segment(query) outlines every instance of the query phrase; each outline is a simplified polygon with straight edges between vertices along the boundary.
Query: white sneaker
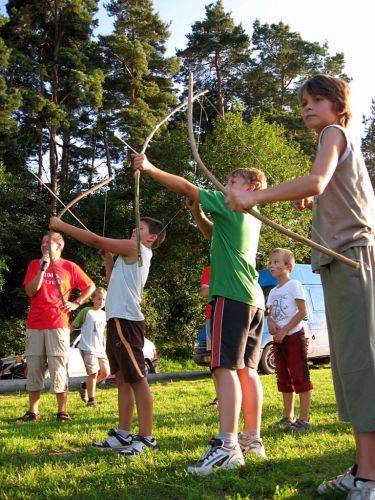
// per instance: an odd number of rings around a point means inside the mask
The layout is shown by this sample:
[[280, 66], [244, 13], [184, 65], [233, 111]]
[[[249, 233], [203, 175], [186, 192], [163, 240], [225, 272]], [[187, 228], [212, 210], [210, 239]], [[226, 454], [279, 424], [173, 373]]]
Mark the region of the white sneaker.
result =
[[120, 434], [114, 429], [110, 429], [108, 432], [108, 437], [100, 442], [94, 442], [92, 445], [93, 447], [104, 450], [113, 450], [117, 451], [122, 450], [127, 447], [132, 443], [133, 437], [131, 434], [127, 437], [125, 437]]
[[243, 455], [240, 449], [236, 446], [231, 449], [227, 449], [223, 447], [224, 442], [219, 439], [211, 439], [209, 446], [198, 461], [193, 465], [188, 467], [187, 471], [190, 473], [202, 475], [208, 475], [219, 469], [232, 469], [244, 465], [245, 463]]
[[358, 480], [356, 486], [351, 489], [348, 494], [347, 500], [375, 500], [375, 481], [362, 481]]
[[351, 472], [352, 469], [350, 468], [343, 474], [332, 480], [326, 481], [320, 484], [317, 489], [317, 492], [322, 495], [329, 491], [333, 491], [348, 492], [354, 488], [354, 484], [355, 476]]
[[247, 453], [251, 453], [260, 457], [266, 460], [266, 453], [263, 444], [262, 439], [259, 438], [253, 439], [246, 438], [243, 433], [239, 433], [238, 438], [238, 442], [240, 447], [243, 454]]
[[123, 449], [119, 452], [122, 456], [129, 457], [140, 454], [147, 451], [152, 450], [156, 451], [158, 448], [157, 442], [154, 438], [148, 439], [139, 435], [135, 435], [132, 440], [131, 445]]

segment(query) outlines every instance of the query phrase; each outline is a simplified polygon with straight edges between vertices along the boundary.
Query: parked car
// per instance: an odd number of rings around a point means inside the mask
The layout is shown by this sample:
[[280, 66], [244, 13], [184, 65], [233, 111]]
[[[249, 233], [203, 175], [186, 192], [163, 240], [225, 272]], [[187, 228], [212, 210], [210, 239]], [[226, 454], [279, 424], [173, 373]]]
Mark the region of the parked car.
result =
[[[4, 379], [27, 378], [27, 359], [22, 355], [5, 358], [0, 358], [0, 379]], [[81, 336], [79, 330], [75, 330], [76, 334], [72, 336], [72, 339], [68, 354], [69, 358], [69, 362], [68, 367], [69, 377], [75, 377], [86, 376], [86, 370], [79, 349], [79, 344]], [[156, 349], [155, 344], [145, 337], [145, 341], [143, 351], [145, 359], [147, 372], [150, 373], [155, 373], [158, 360], [158, 355]], [[49, 377], [48, 367], [46, 367], [46, 377]]]
[[16, 356], [12, 356], [8, 357], [0, 358], [0, 379], [19, 379], [26, 378], [27, 372], [27, 366], [25, 358], [21, 354]]
[[[304, 323], [304, 327], [308, 350], [307, 357], [314, 362], [318, 362], [329, 359], [329, 345], [324, 303], [323, 291], [319, 274], [313, 273], [309, 264], [296, 264], [292, 273], [291, 277], [300, 281], [304, 288], [306, 296], [306, 304], [308, 313]], [[267, 321], [265, 321], [263, 333], [262, 337], [260, 362], [258, 367], [262, 372], [267, 374], [275, 372], [275, 368], [274, 359], [272, 351], [272, 337], [268, 330]], [[200, 365], [209, 365], [211, 358], [211, 352], [207, 350], [206, 345], [205, 326], [199, 331], [194, 348], [193, 358], [196, 363]], [[277, 283], [276, 279], [272, 276], [268, 269], [259, 271], [259, 282], [267, 299], [269, 292]]]

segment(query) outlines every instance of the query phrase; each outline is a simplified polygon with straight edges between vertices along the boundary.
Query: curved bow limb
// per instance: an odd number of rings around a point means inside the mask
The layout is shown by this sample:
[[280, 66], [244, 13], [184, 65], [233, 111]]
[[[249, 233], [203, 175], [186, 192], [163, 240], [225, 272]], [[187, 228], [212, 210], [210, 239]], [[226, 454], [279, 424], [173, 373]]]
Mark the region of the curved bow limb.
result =
[[[67, 204], [64, 207], [57, 216], [60, 220], [64, 214], [68, 211], [71, 213], [70, 209], [79, 201], [104, 186], [111, 182], [114, 179], [111, 177], [93, 187], [88, 190], [81, 193]], [[63, 305], [65, 305], [66, 302], [64, 298], [55, 268], [52, 256], [51, 241], [51, 237], [52, 231], [50, 231], [49, 236], [49, 252], [51, 267], [53, 275], [54, 280], [58, 290], [59, 295]], [[81, 223], [86, 230], [89, 230], [85, 226]]]
[[[137, 254], [138, 264], [140, 268], [142, 266], [141, 247], [140, 236], [140, 232], [139, 195], [140, 172], [136, 171], [134, 175], [135, 177], [135, 214], [136, 232]], [[155, 126], [151, 132], [146, 139], [143, 145], [141, 150], [141, 154], [144, 154], [151, 140], [155, 134], [164, 123], [168, 121], [171, 117], [179, 111], [188, 105], [189, 100], [186, 100], [175, 108]], [[137, 153], [130, 145], [116, 134], [115, 133], [115, 137], [128, 147], [132, 152]], [[208, 92], [208, 89], [199, 93], [192, 98], [193, 101], [197, 99]]]
[[[359, 269], [361, 264], [336, 252], [307, 238], [296, 233], [269, 219], [252, 208], [247, 210], [247, 212], [262, 222], [288, 237], [320, 252], [324, 253], [341, 262], [355, 269]], [[193, 73], [190, 73], [189, 77], [188, 102], [188, 125], [189, 139], [194, 158], [198, 166], [206, 177], [211, 181], [216, 188], [226, 194], [225, 188], [208, 169], [200, 158], [197, 147], [195, 142], [193, 126], [193, 86], [194, 84]]]
[[104, 186], [110, 183], [113, 179], [113, 177], [109, 177], [109, 178], [94, 186], [88, 190], [81, 193], [67, 204], [60, 212], [57, 216], [57, 218], [61, 219], [63, 215], [79, 201]]

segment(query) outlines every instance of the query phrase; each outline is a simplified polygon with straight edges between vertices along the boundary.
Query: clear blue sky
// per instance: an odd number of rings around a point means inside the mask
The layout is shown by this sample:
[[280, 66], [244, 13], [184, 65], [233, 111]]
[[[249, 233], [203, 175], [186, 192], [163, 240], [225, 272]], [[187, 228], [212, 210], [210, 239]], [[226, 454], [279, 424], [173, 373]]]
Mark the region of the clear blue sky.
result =
[[[375, 65], [372, 58], [372, 53], [375, 47], [375, 5], [374, 0], [318, 0], [311, 1], [300, 0], [223, 0], [225, 10], [231, 13], [236, 23], [241, 23], [251, 37], [253, 21], [257, 18], [263, 23], [277, 23], [281, 21], [289, 25], [292, 31], [298, 31], [305, 40], [323, 43], [327, 40], [330, 53], [343, 52], [346, 60], [346, 71], [352, 79], [351, 87], [352, 93], [353, 128], [358, 137], [363, 135], [362, 115], [370, 116], [371, 100], [375, 98]], [[171, 22], [171, 37], [168, 43], [168, 53], [173, 54], [175, 48], [184, 48], [186, 44], [185, 35], [191, 31], [191, 26], [195, 21], [205, 19], [205, 6], [215, 0], [154, 0], [154, 6], [163, 21]], [[100, 9], [98, 32], [104, 33], [111, 30], [111, 22]], [[0, 13], [5, 13], [6, 0], [0, 0]]]

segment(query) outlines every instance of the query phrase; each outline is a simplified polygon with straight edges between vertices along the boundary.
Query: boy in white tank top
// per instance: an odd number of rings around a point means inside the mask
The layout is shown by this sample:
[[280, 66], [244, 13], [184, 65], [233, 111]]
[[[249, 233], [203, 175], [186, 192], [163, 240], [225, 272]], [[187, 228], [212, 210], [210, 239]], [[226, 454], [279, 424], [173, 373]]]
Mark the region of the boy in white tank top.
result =
[[[116, 380], [118, 387], [118, 406], [119, 412], [118, 429], [110, 429], [107, 438], [100, 442], [95, 442], [92, 446], [102, 449], [110, 449], [118, 451], [124, 456], [132, 456], [150, 450], [157, 450], [157, 443], [152, 434], [153, 409], [151, 392], [147, 380], [143, 355], [144, 333], [144, 317], [140, 307], [141, 295], [148, 276], [152, 255], [152, 250], [160, 246], [165, 238], [165, 230], [161, 222], [154, 219], [145, 217], [140, 220], [140, 232], [142, 267], [138, 263], [138, 256], [135, 229], [129, 239], [113, 239], [103, 237], [89, 231], [85, 231], [65, 223], [53, 216], [50, 221], [50, 227], [58, 227], [62, 231], [88, 246], [98, 249], [105, 265], [108, 287], [106, 303], [107, 333], [107, 342], [106, 349], [112, 373], [116, 375]], [[135, 403], [138, 410], [138, 435], [132, 435], [132, 419]], [[112, 253], [118, 255], [115, 262]]]

